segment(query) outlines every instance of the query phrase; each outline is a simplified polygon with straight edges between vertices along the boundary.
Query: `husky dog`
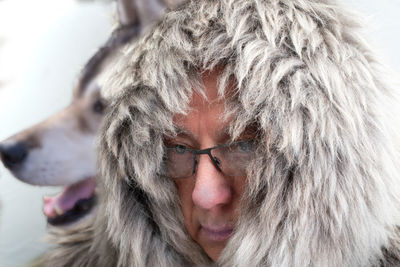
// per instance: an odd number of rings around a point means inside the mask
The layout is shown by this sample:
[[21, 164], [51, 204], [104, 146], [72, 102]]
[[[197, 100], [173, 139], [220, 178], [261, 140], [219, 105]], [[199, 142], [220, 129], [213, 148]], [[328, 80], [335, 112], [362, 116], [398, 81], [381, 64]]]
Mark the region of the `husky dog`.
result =
[[36, 125], [20, 132], [0, 143], [0, 152], [1, 160], [17, 179], [33, 185], [46, 186], [64, 186], [62, 192], [56, 196], [44, 198], [44, 212], [49, 223], [56, 226], [70, 224], [90, 213], [96, 201], [95, 191], [96, 159], [95, 137], [107, 106], [104, 90], [102, 83], [106, 76], [107, 71], [117, 59], [124, 44], [133, 40], [142, 33], [144, 28], [158, 20], [166, 6], [160, 1], [144, 1], [122, 0], [117, 2], [118, 17], [120, 26], [113, 32], [108, 40], [85, 65], [80, 74], [70, 105], [51, 117]]
[[[101, 172], [99, 177], [100, 203], [92, 223], [71, 235], [76, 241], [62, 243], [47, 255], [47, 266], [230, 266], [312, 267], [400, 266], [400, 184], [399, 152], [396, 142], [399, 136], [392, 127], [391, 109], [394, 103], [395, 87], [361, 34], [363, 28], [354, 15], [331, 0], [192, 0], [167, 14], [159, 24], [139, 42], [134, 43], [108, 84], [110, 89], [124, 92], [112, 101], [101, 131], [99, 161]], [[196, 157], [186, 151], [207, 154], [201, 159], [209, 168], [209, 181], [219, 175], [218, 185], [226, 186], [225, 194], [231, 194], [229, 183], [234, 183], [236, 177], [220, 177], [227, 165], [211, 154], [211, 149], [204, 149], [194, 141], [171, 147], [166, 140], [189, 135], [183, 130], [178, 130], [174, 120], [192, 114], [193, 95], [206, 95], [202, 74], [219, 68], [218, 94], [226, 103], [223, 119], [230, 118], [230, 125], [224, 133], [229, 134], [232, 144], [250, 127], [254, 128], [255, 157], [247, 166], [247, 180], [241, 195], [233, 230], [219, 257], [213, 259], [187, 229], [184, 205], [194, 203], [194, 197], [181, 200], [181, 177], [172, 178], [167, 169], [170, 149], [175, 149], [176, 163], [171, 168], [185, 173], [190, 182], [186, 190], [197, 186]], [[219, 239], [220, 231], [206, 230], [204, 234]], [[202, 120], [196, 126], [207, 132]], [[211, 189], [198, 194], [214, 194]], [[213, 216], [211, 211], [205, 209], [200, 211]], [[225, 207], [222, 202], [215, 214]], [[189, 140], [199, 140], [192, 134]]]
[[91, 208], [95, 201], [94, 191], [95, 187], [96, 164], [95, 147], [95, 137], [107, 104], [101, 93], [101, 88], [98, 82], [101, 78], [102, 70], [108, 65], [108, 61], [112, 59], [114, 50], [124, 42], [138, 35], [140, 29], [136, 27], [122, 27], [114, 32], [108, 41], [89, 61], [84, 67], [79, 78], [79, 81], [75, 88], [71, 104], [53, 116], [38, 124], [14, 135], [0, 143], [1, 159], [6, 167], [10, 170], [15, 177], [22, 181], [33, 185], [48, 186], [64, 186], [63, 192], [54, 197], [45, 197], [44, 213], [48, 218], [49, 223], [55, 225], [63, 224], [72, 222], [86, 214]]

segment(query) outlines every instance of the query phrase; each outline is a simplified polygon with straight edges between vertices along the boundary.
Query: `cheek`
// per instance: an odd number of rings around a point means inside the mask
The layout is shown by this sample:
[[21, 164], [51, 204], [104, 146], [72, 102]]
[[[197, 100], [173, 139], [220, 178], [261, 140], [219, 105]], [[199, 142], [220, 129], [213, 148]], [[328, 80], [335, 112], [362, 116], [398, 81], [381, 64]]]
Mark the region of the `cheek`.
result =
[[243, 193], [247, 186], [248, 180], [249, 179], [245, 176], [241, 177], [235, 177], [233, 182], [232, 185], [234, 193], [234, 195], [232, 203], [232, 208], [233, 208], [232, 212], [233, 216], [232, 215], [233, 221], [235, 221], [236, 222], [241, 213], [241, 208], [240, 201], [241, 203], [243, 197]]
[[196, 223], [194, 219], [195, 212], [193, 203], [192, 198], [192, 194], [194, 187], [194, 179], [175, 179], [174, 181], [177, 188], [180, 201], [181, 209], [184, 218], [184, 222], [187, 230], [192, 237], [193, 237], [196, 227]]
[[237, 177], [235, 178], [234, 187], [234, 191], [235, 191], [237, 195], [239, 200], [240, 200], [246, 187], [248, 180], [246, 176], [242, 176], [244, 177]]

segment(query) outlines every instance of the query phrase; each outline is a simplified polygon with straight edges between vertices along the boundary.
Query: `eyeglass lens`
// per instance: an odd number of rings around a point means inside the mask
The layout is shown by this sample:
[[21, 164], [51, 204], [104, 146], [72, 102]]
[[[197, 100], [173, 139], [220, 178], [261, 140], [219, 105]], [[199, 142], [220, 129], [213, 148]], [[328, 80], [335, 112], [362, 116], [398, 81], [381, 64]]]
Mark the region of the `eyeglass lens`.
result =
[[[218, 167], [225, 175], [232, 176], [245, 176], [248, 165], [252, 158], [254, 150], [253, 143], [252, 141], [240, 141], [227, 145], [222, 145], [209, 149], [211, 153], [213, 163], [218, 165]], [[200, 160], [200, 154], [206, 154], [208, 149], [202, 150], [193, 150], [181, 145], [177, 145], [173, 147], [167, 147], [166, 166], [168, 175], [172, 178], [183, 178], [190, 177], [195, 173], [198, 161]]]

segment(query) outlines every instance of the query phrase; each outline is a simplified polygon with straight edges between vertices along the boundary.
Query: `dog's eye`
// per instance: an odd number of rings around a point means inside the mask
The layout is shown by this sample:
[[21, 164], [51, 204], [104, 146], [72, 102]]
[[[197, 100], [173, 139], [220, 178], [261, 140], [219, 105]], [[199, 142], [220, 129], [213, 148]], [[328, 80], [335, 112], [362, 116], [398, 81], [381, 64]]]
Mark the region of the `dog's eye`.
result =
[[104, 100], [100, 99], [99, 99], [95, 101], [92, 107], [94, 112], [101, 114], [103, 114], [105, 107], [106, 109], [106, 104]]

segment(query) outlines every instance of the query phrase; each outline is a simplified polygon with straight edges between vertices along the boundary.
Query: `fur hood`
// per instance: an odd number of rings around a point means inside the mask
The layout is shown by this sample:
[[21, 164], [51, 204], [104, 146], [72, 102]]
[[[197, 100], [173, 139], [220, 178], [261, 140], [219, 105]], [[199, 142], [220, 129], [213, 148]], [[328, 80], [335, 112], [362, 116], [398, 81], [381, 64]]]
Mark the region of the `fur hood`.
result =
[[203, 90], [199, 72], [224, 66], [219, 82], [219, 91], [222, 95], [227, 84], [233, 80], [237, 85], [234, 95], [228, 100], [227, 113], [234, 117], [230, 130], [233, 137], [238, 136], [248, 124], [257, 124], [259, 143], [256, 158], [250, 168], [247, 187], [241, 201], [241, 214], [233, 235], [219, 258], [217, 266], [399, 266], [399, 226], [400, 220], [398, 151], [395, 145], [389, 108], [393, 105], [394, 89], [383, 69], [362, 37], [362, 26], [350, 13], [330, 0], [193, 0], [166, 14], [162, 21], [136, 45], [127, 51], [109, 85], [110, 92], [116, 92], [114, 102], [107, 116], [100, 139], [101, 203], [88, 250], [97, 253], [94, 267], [110, 261], [106, 247], [111, 248], [115, 266], [210, 266], [211, 261], [185, 231], [176, 188], [171, 180], [162, 176], [164, 147], [163, 140], [166, 135], [175, 135], [172, 115], [186, 113], [193, 90]]

